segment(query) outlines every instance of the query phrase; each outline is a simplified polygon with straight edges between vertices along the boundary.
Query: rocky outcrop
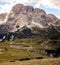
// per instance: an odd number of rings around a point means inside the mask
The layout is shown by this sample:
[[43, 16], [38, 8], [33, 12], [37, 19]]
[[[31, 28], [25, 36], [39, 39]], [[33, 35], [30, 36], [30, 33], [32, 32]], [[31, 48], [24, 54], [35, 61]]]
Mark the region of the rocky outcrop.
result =
[[50, 14], [47, 15], [51, 18], [49, 19], [52, 19], [53, 22], [59, 19], [55, 16], [56, 15]]
[[4, 21], [7, 15], [7, 13], [4, 13], [0, 14], [0, 22], [1, 20]]
[[8, 14], [7, 13], [4, 13], [0, 14], [0, 25], [6, 22], [7, 21], [5, 21]]

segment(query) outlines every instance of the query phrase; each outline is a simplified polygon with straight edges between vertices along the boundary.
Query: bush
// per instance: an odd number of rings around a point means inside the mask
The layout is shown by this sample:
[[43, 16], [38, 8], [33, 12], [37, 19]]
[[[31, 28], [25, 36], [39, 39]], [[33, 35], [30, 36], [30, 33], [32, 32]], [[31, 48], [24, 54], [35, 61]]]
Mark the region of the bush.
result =
[[23, 59], [19, 59], [19, 61], [31, 60], [30, 58], [21, 58]]
[[43, 59], [43, 57], [36, 57], [36, 59]]

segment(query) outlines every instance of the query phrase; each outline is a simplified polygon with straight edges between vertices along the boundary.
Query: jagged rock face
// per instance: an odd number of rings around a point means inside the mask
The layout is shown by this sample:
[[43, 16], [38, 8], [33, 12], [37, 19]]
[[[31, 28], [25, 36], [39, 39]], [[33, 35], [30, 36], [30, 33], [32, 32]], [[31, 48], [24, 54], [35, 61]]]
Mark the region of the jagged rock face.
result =
[[6, 25], [0, 25], [0, 34], [7, 34], [9, 30], [8, 29]]
[[48, 15], [51, 19], [53, 21], [59, 20], [58, 19], [55, 15], [51, 14], [48, 14]]
[[0, 34], [7, 34], [8, 32], [8, 27], [5, 25], [4, 24], [6, 21], [6, 16], [9, 14], [5, 13], [1, 13], [3, 14], [0, 14]]
[[5, 21], [7, 14], [8, 13], [3, 13], [1, 14], [0, 15], [0, 24], [3, 24]]
[[17, 4], [12, 8], [12, 12], [16, 14], [20, 14], [20, 13], [24, 14], [25, 12], [25, 14], [29, 12], [32, 12], [34, 10], [32, 6], [25, 6], [21, 4]]
[[[60, 21], [57, 17], [51, 14], [46, 14], [46, 12], [44, 10], [36, 8], [35, 9], [31, 6], [25, 6], [22, 4], [16, 4], [12, 9], [8, 16], [8, 18], [5, 24], [4, 24], [9, 32], [15, 32], [25, 26], [32, 30], [33, 30], [34, 26], [36, 29], [36, 27], [40, 29], [41, 29], [45, 28], [43, 29], [48, 28], [53, 24], [53, 27], [55, 24], [55, 27], [57, 22], [57, 26]], [[59, 23], [59, 25], [60, 25], [60, 24]]]
[[[14, 6], [11, 11], [8, 18], [7, 22], [6, 22], [9, 26], [10, 28], [12, 25], [12, 29], [11, 32], [16, 31], [18, 29], [16, 27], [18, 26], [20, 28], [26, 25], [26, 26], [30, 28], [30, 27], [35, 26], [36, 26], [35, 23], [37, 24], [37, 27], [39, 23], [41, 26], [42, 27], [48, 25], [46, 21], [45, 23], [47, 17], [46, 16], [45, 10], [44, 12], [42, 9], [35, 8], [35, 9], [31, 6], [25, 6], [21, 4], [18, 4]], [[34, 23], [32, 23], [33, 20]]]
[[24, 5], [20, 4], [16, 4], [12, 9], [12, 12], [15, 14], [20, 14], [20, 12], [22, 9]]
[[13, 29], [14, 27], [14, 31], [18, 29], [15, 27], [19, 26], [19, 28], [24, 26], [28, 24], [30, 22], [31, 22], [32, 17], [33, 13], [32, 11], [34, 10], [33, 7], [29, 6], [25, 6], [21, 4], [18, 4], [14, 6], [11, 11], [8, 18], [7, 22], [6, 23], [10, 26], [11, 24]]
[[35, 8], [34, 10], [34, 14], [46, 15], [46, 12], [45, 11], [41, 9]]
[[0, 21], [4, 21], [7, 15], [7, 13], [4, 13], [0, 14]]
[[60, 25], [60, 20], [58, 20], [54, 22], [56, 26], [57, 25]]

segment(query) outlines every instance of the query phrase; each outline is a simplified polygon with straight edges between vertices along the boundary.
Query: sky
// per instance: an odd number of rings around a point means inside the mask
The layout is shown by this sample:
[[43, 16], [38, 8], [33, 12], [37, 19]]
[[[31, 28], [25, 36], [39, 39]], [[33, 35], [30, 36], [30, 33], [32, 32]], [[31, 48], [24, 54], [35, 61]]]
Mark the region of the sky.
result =
[[39, 8], [45, 10], [45, 11], [48, 15], [49, 13], [52, 14], [56, 15], [59, 19], [60, 17], [60, 0], [0, 0], [0, 15], [1, 13], [5, 13], [5, 12], [9, 13], [13, 6], [18, 3], [21, 3], [25, 5], [29, 5], [34, 7], [35, 8]]

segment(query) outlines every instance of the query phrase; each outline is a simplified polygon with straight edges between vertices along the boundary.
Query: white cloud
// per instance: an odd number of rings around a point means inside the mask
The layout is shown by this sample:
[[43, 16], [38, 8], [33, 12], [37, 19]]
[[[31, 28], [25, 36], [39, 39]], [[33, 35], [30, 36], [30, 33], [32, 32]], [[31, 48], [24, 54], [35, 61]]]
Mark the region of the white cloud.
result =
[[[8, 12], [9, 12], [13, 6], [14, 5], [18, 3], [24, 3], [22, 4], [31, 2], [35, 2], [37, 3], [33, 6], [39, 8], [41, 4], [47, 7], [53, 8], [59, 10], [60, 12], [60, 0], [0, 0], [0, 2], [6, 2], [11, 4], [0, 5], [0, 13], [5, 12], [3, 11]], [[2, 9], [1, 10], [1, 8], [2, 8]]]
[[3, 5], [4, 6], [0, 5], [0, 9], [1, 7], [0, 12], [0, 13], [4, 13], [5, 12], [9, 13], [11, 9], [11, 6], [7, 4]]
[[48, 7], [53, 8], [60, 10], [60, 0], [42, 0], [41, 3], [42, 4]]
[[37, 8], [40, 8], [40, 3], [36, 3], [37, 4], [33, 7]]
[[56, 9], [60, 11], [60, 0], [40, 0], [38, 1], [36, 0], [36, 2], [41, 4], [47, 7]]
[[38, 4], [41, 4], [47, 7], [53, 8], [59, 10], [60, 12], [60, 0], [28, 0], [31, 2], [36, 2], [38, 3], [34, 6], [39, 6], [37, 7], [41, 6]]

